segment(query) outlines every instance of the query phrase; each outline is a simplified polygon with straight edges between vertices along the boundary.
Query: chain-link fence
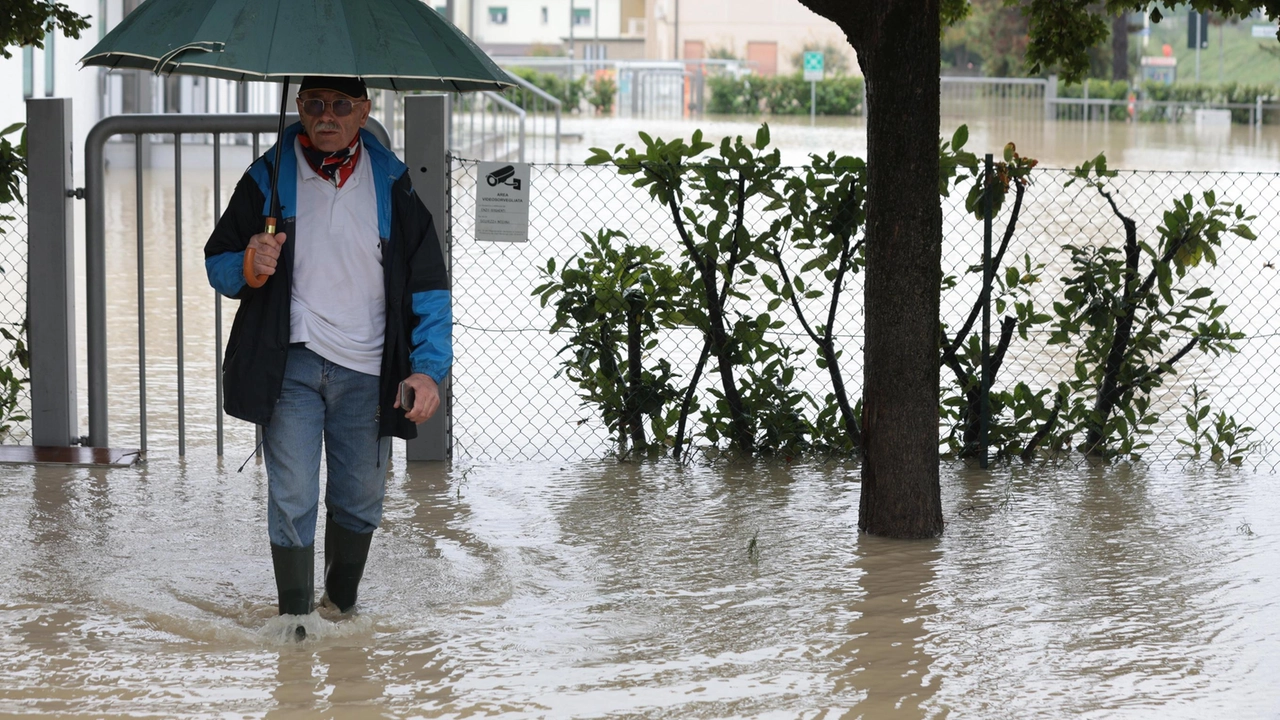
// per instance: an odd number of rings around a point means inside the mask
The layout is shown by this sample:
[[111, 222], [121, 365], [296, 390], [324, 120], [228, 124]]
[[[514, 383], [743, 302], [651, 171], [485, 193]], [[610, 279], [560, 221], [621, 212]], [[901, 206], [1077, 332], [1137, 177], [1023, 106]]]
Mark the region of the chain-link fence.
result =
[[[476, 242], [474, 229], [477, 162], [454, 159], [452, 221], [455, 315], [454, 426], [456, 455], [475, 459], [597, 457], [618, 449], [597, 409], [584, 403], [561, 367], [570, 332], [550, 333], [555, 310], [543, 307], [531, 291], [549, 278], [543, 272], [550, 258], [561, 267], [587, 246], [580, 234], [607, 228], [625, 232], [632, 242], [662, 249], [668, 263], [677, 264], [681, 247], [669, 211], [608, 166], [533, 165], [528, 243]], [[1179, 463], [1188, 453], [1178, 439], [1193, 439], [1185, 418], [1193, 385], [1203, 393], [1215, 416], [1220, 410], [1254, 431], [1240, 440], [1254, 443], [1245, 464], [1272, 468], [1280, 462], [1280, 414], [1271, 388], [1280, 374], [1280, 308], [1273, 289], [1279, 281], [1280, 174], [1123, 172], [1108, 184], [1121, 212], [1136, 220], [1139, 240], [1156, 246], [1161, 219], [1175, 197], [1213, 190], [1219, 199], [1241, 204], [1257, 218], [1249, 223], [1258, 240], [1227, 236], [1214, 267], [1203, 262], [1177, 283], [1182, 287], [1206, 286], [1228, 307], [1222, 319], [1244, 334], [1236, 353], [1214, 355], [1194, 351], [1177, 363], [1177, 376], [1166, 380], [1150, 397], [1159, 421], [1148, 429], [1143, 459]], [[1065, 244], [1121, 247], [1126, 236], [1121, 222], [1098, 191], [1078, 184], [1064, 188], [1069, 172], [1042, 168], [1035, 171], [1003, 265], [1044, 265], [1029, 295], [1038, 312], [1053, 315], [1071, 262]], [[964, 209], [965, 187], [944, 200], [943, 271], [957, 281], [942, 294], [942, 322], [954, 329], [962, 324], [978, 296], [981, 276], [969, 270], [982, 262], [983, 224]], [[993, 387], [997, 390], [1022, 382], [1033, 388], [1052, 388], [1075, 373], [1075, 345], [1049, 344], [1050, 323], [1033, 328], [1025, 340], [1015, 335]], [[850, 400], [859, 397], [862, 374], [862, 275], [854, 274], [847, 285], [836, 318], [834, 335]], [[828, 372], [817, 367], [815, 347], [785, 304], [773, 313], [784, 325], [770, 332], [773, 338], [796, 350], [794, 384], [818, 403], [831, 391]], [[667, 330], [646, 353], [646, 363], [662, 358], [671, 363], [678, 384], [687, 384], [702, 349], [702, 339], [692, 330]], [[1012, 194], [995, 220], [994, 241], [998, 247], [1012, 206]], [[811, 319], [825, 317], [826, 294], [804, 306]], [[954, 375], [942, 368], [943, 395], [956, 394]], [[715, 381], [704, 372], [700, 385], [704, 407]], [[767, 225], [765, 214], [755, 210], [747, 224], [758, 230]], [[1002, 315], [992, 308], [993, 348]], [[1187, 339], [1176, 335], [1167, 344], [1177, 348]], [[737, 310], [760, 308], [735, 300]], [[692, 434], [701, 432], [694, 416]]]
[[0, 443], [9, 444], [29, 443], [30, 423], [27, 419], [30, 414], [30, 385], [26, 380], [28, 373], [14, 356], [17, 342], [26, 343], [26, 336], [24, 327], [27, 314], [27, 254], [26, 209], [23, 204], [0, 206], [0, 303]]

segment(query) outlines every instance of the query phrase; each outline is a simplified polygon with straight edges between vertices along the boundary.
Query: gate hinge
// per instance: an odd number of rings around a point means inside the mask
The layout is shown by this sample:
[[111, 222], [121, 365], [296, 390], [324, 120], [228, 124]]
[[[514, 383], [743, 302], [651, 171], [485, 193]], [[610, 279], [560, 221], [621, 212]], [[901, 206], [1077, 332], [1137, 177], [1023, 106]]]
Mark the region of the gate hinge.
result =
[[78, 199], [83, 200], [85, 197], [85, 191], [83, 187], [78, 187], [80, 188], [68, 189], [66, 192], [66, 197]]

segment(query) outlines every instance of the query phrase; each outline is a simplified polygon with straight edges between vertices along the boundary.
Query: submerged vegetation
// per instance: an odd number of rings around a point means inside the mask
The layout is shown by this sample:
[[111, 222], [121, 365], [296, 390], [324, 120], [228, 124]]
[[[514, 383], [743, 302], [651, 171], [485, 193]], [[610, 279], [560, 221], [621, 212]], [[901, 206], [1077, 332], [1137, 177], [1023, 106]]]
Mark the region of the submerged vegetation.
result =
[[[708, 143], [700, 132], [670, 141], [640, 133], [640, 146], [594, 149], [588, 165], [611, 166], [661, 208], [677, 250], [661, 250], [611, 227], [581, 233], [586, 248], [564, 265], [549, 259], [534, 294], [557, 314], [552, 331], [567, 334], [560, 367], [616, 439], [619, 452], [687, 456], [689, 446], [712, 447], [742, 455], [857, 455], [861, 441], [861, 392], [844, 367], [847, 349], [857, 346], [858, 304], [848, 308], [852, 280], [865, 270], [866, 163], [857, 157], [812, 155], [804, 168], [783, 168], [764, 124], [750, 143], [739, 137]], [[1009, 145], [988, 174], [965, 146], [969, 136], [964, 126], [940, 145], [939, 194], [959, 193], [968, 214], [993, 224], [991, 256], [985, 269], [980, 242], [960, 276], [946, 276], [939, 340], [941, 445], [954, 457], [1031, 458], [1074, 451], [1104, 458], [1140, 458], [1161, 415], [1151, 395], [1177, 377], [1191, 353], [1232, 354], [1243, 335], [1231, 328], [1213, 288], [1195, 283], [1197, 267], [1215, 265], [1228, 237], [1251, 241], [1250, 214], [1210, 193], [1172, 198], [1152, 241], [1143, 241], [1138, 223], [1120, 210], [1104, 155], [1071, 170], [1063, 187], [1079, 184], [1102, 199], [1124, 233], [1122, 246], [1069, 236], [1056, 260], [1013, 251], [1038, 163]], [[1178, 440], [1190, 458], [1238, 465], [1252, 448], [1250, 429], [1222, 411], [1213, 415], [1199, 386], [1184, 413], [1191, 438]], [[1047, 378], [1007, 359], [1031, 340], [1072, 353], [1062, 377]], [[990, 353], [984, 358], [980, 317], [986, 307], [993, 313]], [[986, 448], [983, 444], [983, 372], [987, 376]], [[1063, 272], [1055, 284], [1046, 283], [1046, 262]]]

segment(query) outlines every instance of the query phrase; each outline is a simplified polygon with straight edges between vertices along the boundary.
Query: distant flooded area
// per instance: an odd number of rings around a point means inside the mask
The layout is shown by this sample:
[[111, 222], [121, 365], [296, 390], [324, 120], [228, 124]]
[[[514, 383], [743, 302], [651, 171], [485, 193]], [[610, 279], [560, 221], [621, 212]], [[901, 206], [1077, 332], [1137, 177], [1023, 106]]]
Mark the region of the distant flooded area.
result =
[[[1131, 170], [1280, 172], [1280, 125], [1264, 125], [1260, 130], [1251, 126], [1198, 127], [1192, 122], [1172, 123], [1107, 121], [1027, 121], [994, 117], [942, 117], [940, 135], [947, 140], [960, 124], [968, 124], [971, 138], [966, 148], [973, 152], [1000, 154], [1006, 142], [1015, 142], [1020, 154], [1038, 159], [1044, 167], [1072, 168], [1104, 151], [1111, 167]], [[562, 162], [583, 162], [593, 146], [612, 148], [617, 144], [639, 145], [638, 130], [666, 138], [687, 137], [698, 127], [710, 138], [741, 135], [750, 139], [761, 122], [770, 123], [773, 144], [781, 149], [784, 164], [805, 165], [809, 154], [834, 152], [866, 157], [866, 127], [864, 118], [818, 117], [812, 126], [807, 116], [709, 116], [690, 120], [656, 120], [572, 118], [565, 121], [565, 131], [583, 136], [581, 140], [565, 144]]]

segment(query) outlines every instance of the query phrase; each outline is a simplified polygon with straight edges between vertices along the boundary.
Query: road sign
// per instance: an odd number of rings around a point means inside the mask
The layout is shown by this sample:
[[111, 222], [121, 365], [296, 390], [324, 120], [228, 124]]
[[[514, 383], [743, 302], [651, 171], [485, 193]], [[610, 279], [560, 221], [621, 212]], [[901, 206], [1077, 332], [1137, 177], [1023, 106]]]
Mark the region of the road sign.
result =
[[1253, 25], [1251, 28], [1251, 33], [1253, 38], [1268, 38], [1275, 39], [1277, 35], [1277, 26], [1273, 25]]
[[813, 82], [824, 80], [824, 54], [819, 51], [805, 51], [803, 58], [803, 67], [804, 81]]

